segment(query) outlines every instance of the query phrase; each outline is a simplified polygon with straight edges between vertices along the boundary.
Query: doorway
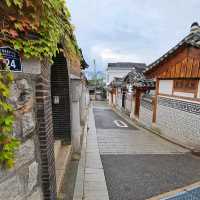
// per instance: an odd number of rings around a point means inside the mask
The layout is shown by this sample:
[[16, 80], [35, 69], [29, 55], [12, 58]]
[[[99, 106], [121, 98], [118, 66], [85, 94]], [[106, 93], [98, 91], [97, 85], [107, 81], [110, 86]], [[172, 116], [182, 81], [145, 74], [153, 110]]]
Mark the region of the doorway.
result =
[[54, 136], [55, 140], [61, 140], [68, 144], [72, 143], [71, 142], [71, 125], [70, 120], [71, 122], [70, 111], [70, 103], [69, 82], [69, 78], [67, 62], [62, 52], [59, 52], [53, 59], [53, 64], [51, 67], [51, 89], [52, 105], [53, 127]]

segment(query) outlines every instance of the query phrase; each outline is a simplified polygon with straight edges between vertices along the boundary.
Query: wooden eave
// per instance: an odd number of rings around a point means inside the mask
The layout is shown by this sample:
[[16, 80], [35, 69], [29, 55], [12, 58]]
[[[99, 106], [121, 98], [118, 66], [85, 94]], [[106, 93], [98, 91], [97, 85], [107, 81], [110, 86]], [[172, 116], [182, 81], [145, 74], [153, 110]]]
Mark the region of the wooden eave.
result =
[[144, 72], [145, 76], [149, 78], [171, 79], [178, 78], [200, 78], [200, 49], [198, 45], [194, 45], [186, 43], [184, 43], [177, 48], [171, 53], [167, 54], [155, 63], [153, 67], [151, 67], [148, 71]]

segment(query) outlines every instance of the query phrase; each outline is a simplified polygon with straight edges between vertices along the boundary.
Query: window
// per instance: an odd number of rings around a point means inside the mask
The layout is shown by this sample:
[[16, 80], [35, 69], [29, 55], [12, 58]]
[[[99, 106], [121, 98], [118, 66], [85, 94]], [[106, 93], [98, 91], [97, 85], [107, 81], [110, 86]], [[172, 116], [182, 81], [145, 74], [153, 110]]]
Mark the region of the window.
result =
[[174, 80], [174, 92], [178, 92], [191, 93], [195, 93], [197, 92], [198, 84], [198, 80], [192, 79], [181, 79], [177, 80]]

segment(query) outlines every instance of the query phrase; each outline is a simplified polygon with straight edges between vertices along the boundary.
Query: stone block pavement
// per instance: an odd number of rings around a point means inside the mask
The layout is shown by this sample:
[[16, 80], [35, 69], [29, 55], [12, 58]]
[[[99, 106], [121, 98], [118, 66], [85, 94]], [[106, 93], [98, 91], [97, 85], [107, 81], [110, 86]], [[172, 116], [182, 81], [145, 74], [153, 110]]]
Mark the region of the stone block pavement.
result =
[[73, 200], [109, 200], [108, 193], [108, 192], [105, 179], [104, 172], [100, 156], [99, 149], [97, 141], [96, 129], [95, 124], [93, 112], [91, 107], [89, 111], [88, 128], [88, 133], [86, 130], [82, 146], [81, 159], [79, 162], [79, 164], [76, 182], [74, 193], [74, 197]]
[[[73, 200], [144, 200], [152, 197], [155, 200], [166, 200], [161, 193], [166, 197], [171, 197], [171, 191], [177, 198], [176, 189], [187, 186], [200, 180], [200, 168], [199, 170], [200, 159], [192, 155], [189, 150], [173, 144], [142, 128], [120, 116], [113, 112], [111, 108], [107, 104], [100, 102], [95, 102], [89, 111], [88, 128], [85, 132], [82, 148], [81, 157], [79, 164]], [[127, 123], [127, 127], [122, 128], [118, 126], [113, 122], [117, 120]], [[165, 196], [170, 190], [170, 195]], [[195, 190], [195, 194], [199, 191]], [[194, 200], [197, 200], [195, 196]], [[179, 198], [179, 200], [184, 200]]]

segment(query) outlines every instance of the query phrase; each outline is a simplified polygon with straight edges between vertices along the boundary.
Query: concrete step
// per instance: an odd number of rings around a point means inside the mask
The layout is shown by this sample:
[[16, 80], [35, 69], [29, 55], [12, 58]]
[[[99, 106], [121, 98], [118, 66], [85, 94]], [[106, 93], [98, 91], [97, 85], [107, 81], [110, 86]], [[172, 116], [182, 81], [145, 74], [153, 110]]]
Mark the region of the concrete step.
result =
[[70, 145], [61, 145], [61, 146], [57, 154], [56, 163], [56, 180], [57, 190], [57, 194], [59, 194], [61, 188], [65, 173], [66, 169], [67, 166], [71, 159], [72, 150], [72, 146]]

